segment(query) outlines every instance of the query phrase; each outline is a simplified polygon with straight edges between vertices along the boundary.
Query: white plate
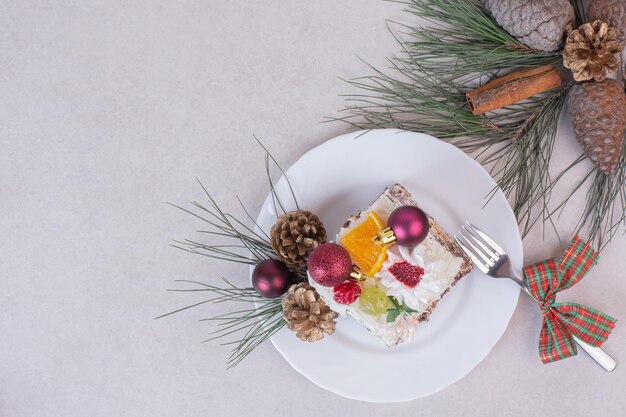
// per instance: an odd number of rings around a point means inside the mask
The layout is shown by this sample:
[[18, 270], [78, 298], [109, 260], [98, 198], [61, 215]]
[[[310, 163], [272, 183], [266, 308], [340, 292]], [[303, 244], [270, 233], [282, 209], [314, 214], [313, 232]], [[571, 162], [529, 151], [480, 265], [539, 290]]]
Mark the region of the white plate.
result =
[[[322, 388], [348, 398], [372, 402], [396, 402], [407, 401], [432, 394], [461, 379], [484, 359], [503, 334], [517, 303], [519, 289], [511, 283], [486, 277], [476, 269], [462, 280], [439, 302], [429, 322], [419, 325], [414, 341], [388, 349], [353, 319], [339, 317], [335, 333], [316, 343], [303, 343], [285, 328], [271, 338], [275, 347], [296, 370]], [[407, 187], [417, 202], [451, 234], [467, 219], [480, 227], [502, 245], [518, 268], [522, 266], [522, 244], [515, 218], [505, 197], [500, 191], [487, 203], [486, 196], [497, 184], [480, 165], [456, 147], [427, 135], [396, 130], [375, 130], [366, 133], [356, 132], [332, 139], [306, 153], [287, 172], [300, 206], [319, 215], [325, 224], [330, 240], [351, 214], [369, 206], [385, 188], [397, 182]], [[267, 232], [275, 220], [274, 206], [269, 195], [258, 217], [258, 224]], [[277, 193], [288, 210], [295, 207], [283, 177], [277, 185]]]

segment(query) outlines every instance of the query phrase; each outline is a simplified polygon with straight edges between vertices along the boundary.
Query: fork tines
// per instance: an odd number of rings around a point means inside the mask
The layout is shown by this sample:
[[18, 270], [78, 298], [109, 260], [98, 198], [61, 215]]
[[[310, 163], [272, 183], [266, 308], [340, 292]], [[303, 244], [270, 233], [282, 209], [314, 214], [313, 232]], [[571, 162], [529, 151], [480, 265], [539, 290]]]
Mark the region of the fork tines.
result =
[[466, 225], [462, 225], [458, 232], [454, 237], [456, 241], [464, 251], [472, 260], [484, 273], [488, 273], [489, 269], [495, 266], [501, 257], [506, 256], [506, 254], [502, 248], [477, 227], [466, 221]]

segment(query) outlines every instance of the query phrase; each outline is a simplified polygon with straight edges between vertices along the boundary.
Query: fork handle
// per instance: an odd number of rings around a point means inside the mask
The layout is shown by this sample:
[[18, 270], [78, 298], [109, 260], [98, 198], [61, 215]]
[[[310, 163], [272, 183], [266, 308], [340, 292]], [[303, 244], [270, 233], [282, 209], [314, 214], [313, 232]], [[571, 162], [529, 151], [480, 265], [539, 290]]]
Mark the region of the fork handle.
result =
[[[616, 367], [616, 361], [600, 347], [593, 346], [581, 340], [575, 336], [573, 336], [576, 343], [593, 359], [604, 369], [608, 372], [612, 372]], [[525, 281], [516, 276], [511, 277], [511, 280], [515, 281], [533, 300], [537, 301], [531, 294]]]
[[600, 347], [590, 345], [574, 336], [574, 339], [578, 345], [602, 367], [608, 372], [612, 372], [616, 367], [616, 361]]

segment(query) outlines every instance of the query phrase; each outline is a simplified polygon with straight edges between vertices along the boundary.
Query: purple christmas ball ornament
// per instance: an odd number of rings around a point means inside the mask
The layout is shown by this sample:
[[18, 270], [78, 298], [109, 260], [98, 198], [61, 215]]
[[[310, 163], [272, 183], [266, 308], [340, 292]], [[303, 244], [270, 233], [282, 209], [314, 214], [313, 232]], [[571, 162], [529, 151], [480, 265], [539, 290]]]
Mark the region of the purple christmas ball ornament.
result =
[[281, 296], [287, 291], [292, 281], [292, 273], [284, 263], [274, 259], [269, 259], [261, 262], [256, 266], [252, 274], [252, 284], [255, 290], [262, 296], [268, 298], [276, 298]]
[[414, 247], [424, 241], [429, 232], [429, 221], [427, 215], [417, 207], [408, 205], [397, 208], [393, 211], [389, 217], [387, 224], [394, 234], [396, 239], [396, 243], [401, 246]]

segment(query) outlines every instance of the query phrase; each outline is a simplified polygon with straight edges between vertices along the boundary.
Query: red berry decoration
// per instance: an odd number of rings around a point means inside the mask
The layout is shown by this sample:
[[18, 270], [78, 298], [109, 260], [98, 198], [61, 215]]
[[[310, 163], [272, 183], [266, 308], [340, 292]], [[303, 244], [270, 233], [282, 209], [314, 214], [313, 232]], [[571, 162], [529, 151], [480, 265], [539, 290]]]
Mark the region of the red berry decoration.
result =
[[255, 290], [262, 296], [268, 298], [275, 298], [279, 297], [285, 293], [292, 282], [292, 273], [284, 263], [274, 259], [269, 259], [261, 262], [256, 266], [252, 274], [252, 284]]
[[423, 268], [413, 265], [406, 261], [402, 261], [393, 264], [388, 270], [395, 278], [409, 288], [414, 288], [420, 281], [425, 272]]
[[328, 287], [334, 287], [342, 283], [348, 279], [352, 271], [352, 261], [347, 251], [340, 245], [333, 243], [326, 243], [319, 246], [310, 254], [307, 265], [309, 273], [314, 281], [320, 285]]
[[378, 232], [378, 236], [373, 239], [374, 243], [378, 245], [396, 243], [401, 246], [412, 247], [416, 246], [425, 240], [429, 231], [429, 223], [428, 216], [418, 207], [408, 205], [399, 207], [392, 212], [387, 222], [387, 227]]
[[337, 286], [335, 285], [333, 298], [335, 302], [342, 304], [351, 304], [355, 302], [360, 296], [362, 291], [360, 287], [356, 281], [349, 280]]

